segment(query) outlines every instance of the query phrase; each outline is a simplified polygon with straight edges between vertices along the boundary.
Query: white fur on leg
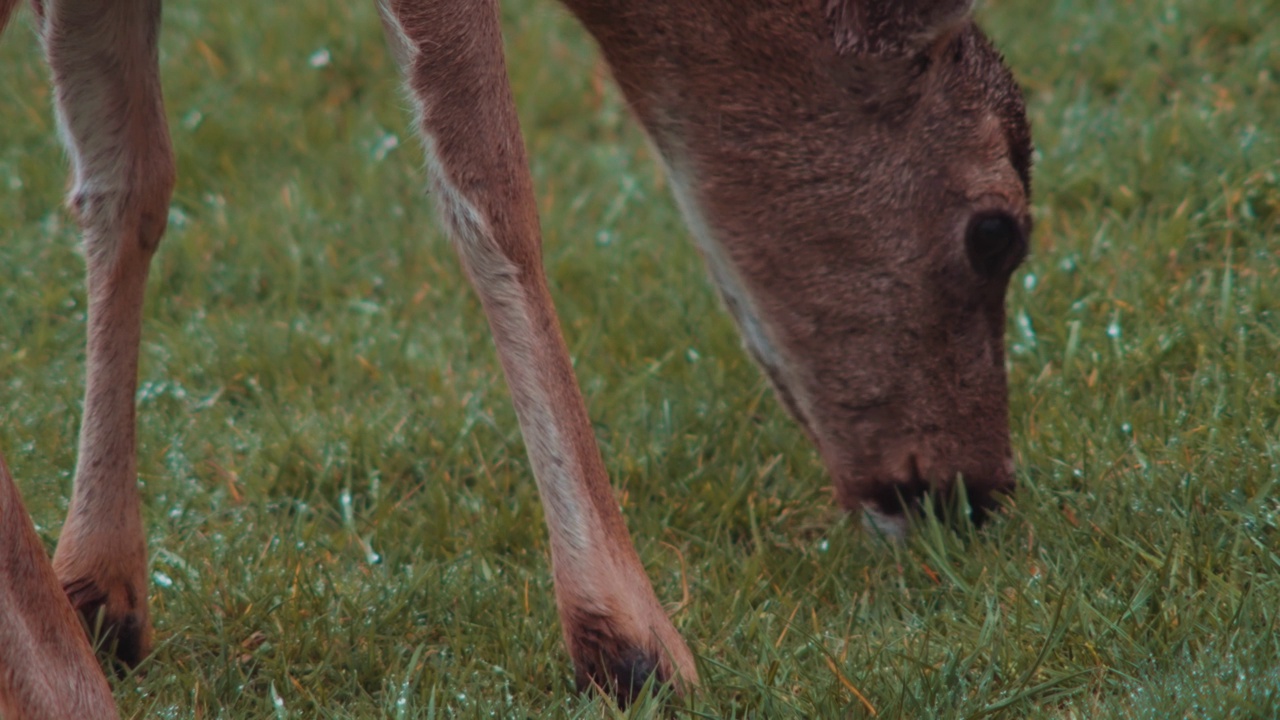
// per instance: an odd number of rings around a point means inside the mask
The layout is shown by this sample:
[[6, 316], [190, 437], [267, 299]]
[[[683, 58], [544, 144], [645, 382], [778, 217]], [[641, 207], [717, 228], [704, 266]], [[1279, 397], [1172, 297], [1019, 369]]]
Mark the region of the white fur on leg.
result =
[[863, 507], [863, 526], [868, 532], [885, 538], [897, 543], [905, 542], [908, 530], [908, 523], [905, 515], [890, 515], [869, 507]]
[[[440, 161], [436, 141], [426, 120], [431, 109], [431, 96], [409, 87], [407, 94], [413, 106], [439, 209], [479, 295], [486, 301], [486, 311], [496, 334], [506, 339], [508, 382], [553, 539], [572, 568], [588, 568], [601, 543], [601, 529], [588, 510], [580, 480], [586, 475], [569, 444], [568, 433], [553, 410], [555, 391], [538, 367], [540, 339], [520, 269], [504, 254], [482, 210], [482, 198], [468, 196], [453, 178], [450, 168]], [[387, 0], [379, 0], [378, 4], [390, 48], [400, 68], [407, 74], [417, 60], [419, 53]]]

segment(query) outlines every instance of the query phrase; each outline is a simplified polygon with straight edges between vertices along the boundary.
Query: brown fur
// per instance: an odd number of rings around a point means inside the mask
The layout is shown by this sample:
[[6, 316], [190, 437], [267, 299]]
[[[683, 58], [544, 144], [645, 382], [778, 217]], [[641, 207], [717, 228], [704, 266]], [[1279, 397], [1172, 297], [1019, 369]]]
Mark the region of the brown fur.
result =
[[2, 33], [7, 26], [12, 14], [18, 3], [18, 0], [0, 0], [0, 33]]
[[[978, 508], [1013, 486], [1003, 349], [1004, 295], [1010, 274], [1027, 250], [1030, 140], [1020, 93], [998, 55], [968, 17], [968, 0], [688, 0], [563, 0], [599, 42], [616, 79], [659, 154], [725, 303], [785, 405], [816, 442], [843, 505], [897, 521], [924, 494], [949, 490], [960, 476]], [[651, 675], [684, 690], [698, 681], [692, 655], [662, 609], [633, 548], [598, 451], [542, 271], [540, 233], [526, 157], [505, 73], [496, 0], [381, 0], [383, 25], [417, 111], [441, 213], [483, 304], [511, 392], [546, 512], [561, 623], [580, 686], [600, 685], [626, 702]], [[83, 611], [105, 608], [127, 660], [147, 651], [150, 630], [145, 601], [145, 558], [134, 477], [133, 403], [143, 283], [161, 232], [174, 176], [154, 62], [159, 0], [35, 0], [75, 174], [72, 203], [85, 233], [91, 302], [86, 406], [73, 503], [55, 561], [63, 585]], [[0, 0], [1, 22], [14, 0]]]
[[111, 693], [78, 620], [54, 572], [22, 504], [21, 499], [5, 465], [0, 458], [0, 716], [9, 720], [64, 720], [68, 718], [100, 720], [117, 717]]
[[832, 25], [837, 48], [840, 52], [855, 55], [874, 55], [887, 56], [909, 54], [949, 31], [965, 20], [972, 5], [972, 0], [894, 0], [886, 2], [867, 2], [856, 0], [827, 0], [827, 17]]

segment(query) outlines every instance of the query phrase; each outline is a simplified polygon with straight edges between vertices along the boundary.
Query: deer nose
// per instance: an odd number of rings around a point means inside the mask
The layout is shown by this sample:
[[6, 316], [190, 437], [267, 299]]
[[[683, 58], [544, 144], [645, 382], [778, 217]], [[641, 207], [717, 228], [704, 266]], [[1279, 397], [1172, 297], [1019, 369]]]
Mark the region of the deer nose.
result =
[[1000, 496], [1012, 492], [1015, 482], [1012, 458], [1006, 458], [984, 472], [965, 472], [922, 462], [919, 455], [911, 453], [895, 472], [887, 468], [877, 468], [870, 473], [836, 476], [836, 495], [841, 505], [849, 512], [861, 511], [866, 525], [878, 532], [897, 538], [904, 537], [908, 514], [921, 510], [927, 498], [932, 500], [934, 509], [953, 523], [961, 519], [953, 514], [962, 506], [960, 496], [962, 491], [969, 510], [969, 520], [980, 527], [1000, 505]]

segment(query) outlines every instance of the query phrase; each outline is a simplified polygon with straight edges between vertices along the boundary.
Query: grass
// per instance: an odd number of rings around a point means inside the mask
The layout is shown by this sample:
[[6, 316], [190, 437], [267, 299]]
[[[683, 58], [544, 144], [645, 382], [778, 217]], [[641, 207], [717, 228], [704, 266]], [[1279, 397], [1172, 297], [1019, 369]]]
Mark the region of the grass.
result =
[[[977, 535], [924, 521], [904, 548], [886, 547], [835, 511], [820, 463], [741, 351], [642, 141], [612, 88], [600, 86], [591, 42], [548, 1], [505, 4], [512, 72], [544, 216], [547, 268], [604, 454], [645, 565], [700, 660], [704, 689], [679, 713], [694, 717], [868, 717], [963, 718], [1267, 718], [1280, 716], [1280, 107], [1280, 4], [1273, 0], [987, 0], [981, 14], [1026, 88], [1038, 144], [1035, 248], [1008, 295], [1012, 414], [1021, 490], [1007, 516]], [[482, 314], [422, 195], [421, 157], [371, 3], [191, 2], [169, 7], [161, 57], [181, 173], [167, 238], [152, 268], [141, 372], [140, 461], [159, 648], [139, 672], [114, 682], [126, 718], [591, 717], [613, 713], [599, 697], [576, 695], [556, 622], [540, 506]], [[84, 289], [75, 229], [60, 204], [66, 173], [52, 120], [48, 85], [26, 10], [0, 46], [0, 362], [0, 442], [50, 550], [69, 497], [83, 371]]]

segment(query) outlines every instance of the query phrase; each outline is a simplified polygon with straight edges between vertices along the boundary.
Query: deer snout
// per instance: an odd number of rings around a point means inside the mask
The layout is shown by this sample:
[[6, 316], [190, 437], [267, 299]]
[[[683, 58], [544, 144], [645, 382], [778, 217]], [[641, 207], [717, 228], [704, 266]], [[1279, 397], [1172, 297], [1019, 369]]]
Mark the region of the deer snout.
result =
[[837, 500], [847, 512], [862, 512], [865, 524], [874, 530], [899, 539], [905, 537], [909, 514], [921, 511], [927, 501], [931, 501], [936, 512], [953, 523], [961, 519], [954, 513], [967, 506], [970, 520], [979, 527], [999, 508], [1001, 496], [1012, 492], [1016, 485], [1013, 461], [1006, 451], [988, 456], [963, 458], [940, 454], [925, 441], [894, 457], [864, 458], [863, 462], [840, 468], [831, 468]]

